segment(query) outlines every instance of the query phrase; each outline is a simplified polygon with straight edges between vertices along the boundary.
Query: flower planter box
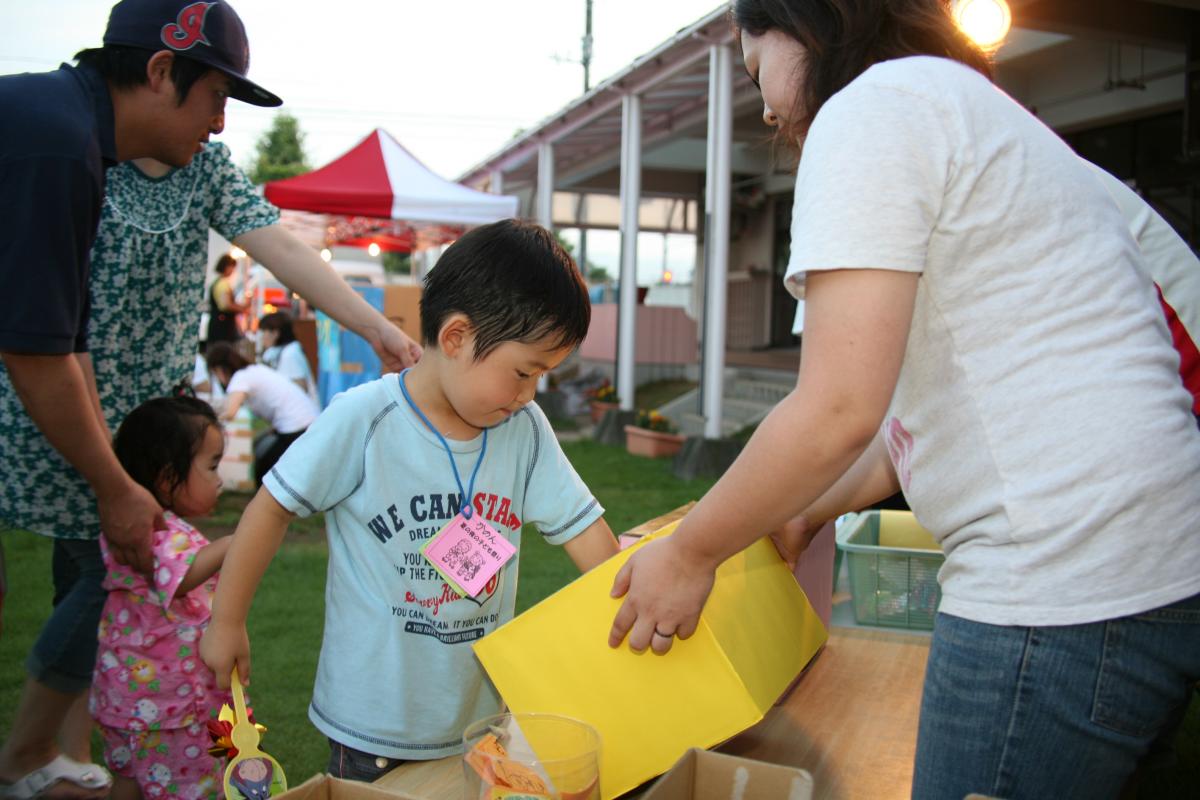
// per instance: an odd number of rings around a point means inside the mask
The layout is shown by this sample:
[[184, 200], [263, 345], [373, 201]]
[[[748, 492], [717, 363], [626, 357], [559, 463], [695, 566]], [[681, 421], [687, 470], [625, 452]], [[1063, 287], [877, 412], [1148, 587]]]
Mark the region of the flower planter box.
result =
[[593, 424], [597, 424], [602, 420], [609, 410], [616, 409], [619, 403], [593, 400], [590, 403], [590, 416]]
[[659, 432], [631, 425], [625, 426], [627, 452], [633, 455], [654, 458], [672, 457], [677, 454], [684, 444], [686, 437], [680, 434], [666, 433]]

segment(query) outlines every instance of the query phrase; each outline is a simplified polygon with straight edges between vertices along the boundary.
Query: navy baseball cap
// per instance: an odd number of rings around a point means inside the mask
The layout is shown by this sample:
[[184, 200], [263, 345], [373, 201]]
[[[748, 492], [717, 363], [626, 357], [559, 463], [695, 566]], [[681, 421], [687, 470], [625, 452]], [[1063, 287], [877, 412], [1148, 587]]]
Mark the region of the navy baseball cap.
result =
[[214, 68], [232, 79], [231, 97], [258, 106], [280, 106], [282, 99], [245, 78], [249, 63], [249, 46], [243, 24], [233, 8], [222, 0], [122, 0], [112, 8], [103, 41], [105, 45], [122, 45], [157, 51], [166, 49]]

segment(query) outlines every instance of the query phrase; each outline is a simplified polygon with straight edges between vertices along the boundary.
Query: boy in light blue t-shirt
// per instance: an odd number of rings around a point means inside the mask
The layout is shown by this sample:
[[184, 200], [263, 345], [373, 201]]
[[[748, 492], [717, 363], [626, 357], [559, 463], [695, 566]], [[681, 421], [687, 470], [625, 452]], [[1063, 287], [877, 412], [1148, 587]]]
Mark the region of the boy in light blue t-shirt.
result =
[[571, 258], [543, 227], [510, 220], [473, 229], [448, 249], [427, 277], [420, 307], [426, 350], [416, 367], [355, 388], [337, 397], [273, 468], [238, 524], [215, 599], [211, 623], [199, 649], [204, 660], [226, 684], [234, 664], [247, 680], [250, 650], [245, 623], [254, 592], [292, 517], [324, 511], [330, 548], [324, 636], [309, 717], [331, 742], [330, 774], [371, 781], [404, 760], [434, 759], [460, 752], [462, 730], [471, 722], [499, 711], [502, 704], [471, 650], [471, 644], [514, 616], [518, 557], [513, 556], [476, 596], [460, 597], [420, 553], [423, 545], [458, 514], [483, 520], [518, 549], [522, 525], [532, 522], [550, 544], [561, 544], [582, 572], [616, 553], [617, 545], [601, 508], [565, 458], [543, 412], [532, 402], [539, 377], [559, 364], [584, 339], [591, 315], [586, 288]]

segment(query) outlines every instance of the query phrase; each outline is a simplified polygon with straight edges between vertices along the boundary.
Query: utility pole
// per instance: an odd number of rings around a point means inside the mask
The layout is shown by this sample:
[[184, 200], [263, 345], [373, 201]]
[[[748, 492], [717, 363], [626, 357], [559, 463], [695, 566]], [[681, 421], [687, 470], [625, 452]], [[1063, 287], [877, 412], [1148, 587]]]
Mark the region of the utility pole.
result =
[[592, 33], [592, 0], [586, 0], [586, 11], [585, 34], [582, 40], [582, 49], [581, 62], [584, 72], [584, 84], [583, 88], [585, 95], [590, 89], [590, 66], [592, 51], [593, 40]]

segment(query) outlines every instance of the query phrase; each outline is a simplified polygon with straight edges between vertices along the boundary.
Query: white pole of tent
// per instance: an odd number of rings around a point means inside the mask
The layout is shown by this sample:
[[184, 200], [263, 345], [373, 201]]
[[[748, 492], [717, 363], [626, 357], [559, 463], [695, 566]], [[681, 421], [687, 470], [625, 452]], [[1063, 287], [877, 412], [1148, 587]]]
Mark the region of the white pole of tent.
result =
[[723, 401], [723, 382], [725, 362], [727, 283], [730, 231], [732, 120], [732, 52], [730, 46], [721, 44], [711, 46], [709, 97], [710, 109], [707, 142], [711, 172], [706, 178], [711, 190], [706, 196], [710, 205], [708, 216], [709, 226], [705, 233], [705, 248], [710, 249], [705, 280], [704, 348], [703, 393], [704, 436], [708, 439], [719, 439], [722, 435]]
[[493, 194], [499, 195], [503, 194], [503, 171], [498, 169], [491, 172], [489, 186], [490, 192]]
[[[553, 212], [554, 166], [554, 155], [553, 144], [547, 141], [539, 144], [538, 149], [537, 193], [536, 200], [537, 222], [553, 233]], [[549, 376], [544, 374], [538, 379], [538, 392], [545, 392], [549, 390]]]
[[641, 97], [635, 94], [626, 94], [622, 100], [622, 123], [620, 185], [620, 226], [621, 246], [618, 318], [617, 387], [621, 411], [634, 411], [637, 295], [637, 243], [639, 231], [639, 213], [641, 186], [641, 136], [642, 120]]

